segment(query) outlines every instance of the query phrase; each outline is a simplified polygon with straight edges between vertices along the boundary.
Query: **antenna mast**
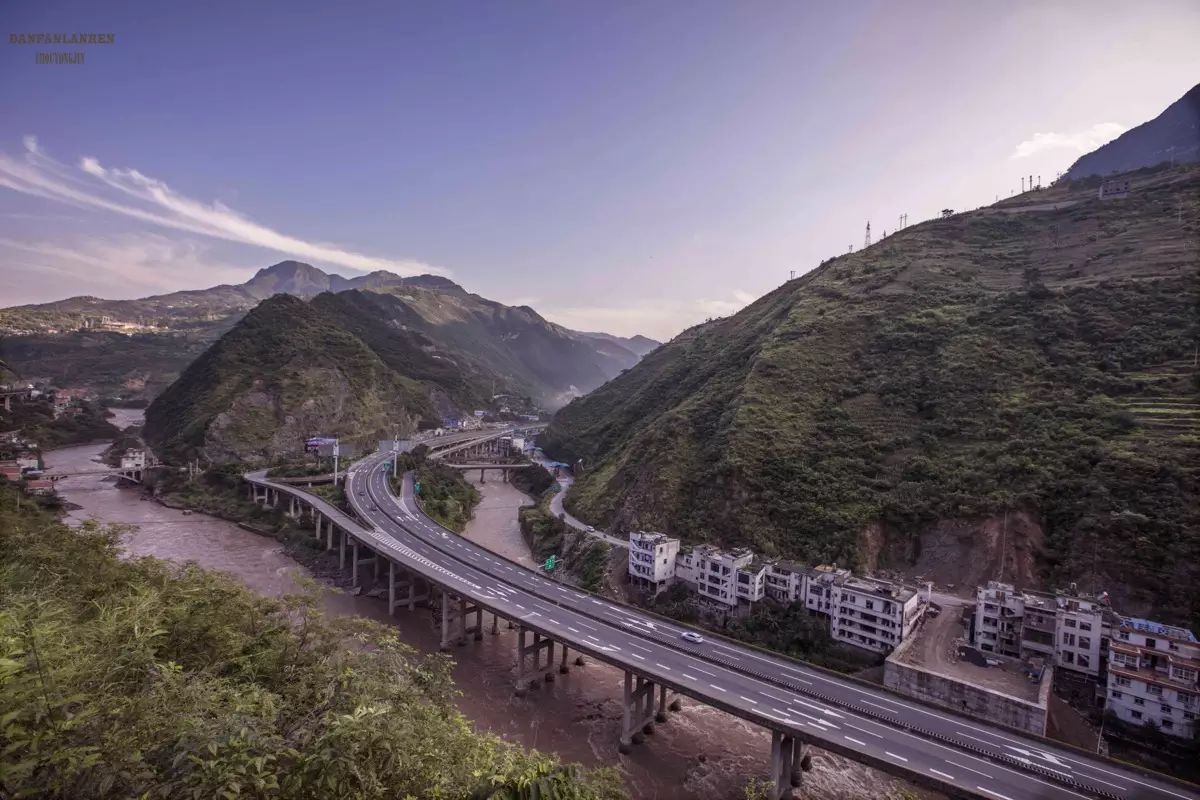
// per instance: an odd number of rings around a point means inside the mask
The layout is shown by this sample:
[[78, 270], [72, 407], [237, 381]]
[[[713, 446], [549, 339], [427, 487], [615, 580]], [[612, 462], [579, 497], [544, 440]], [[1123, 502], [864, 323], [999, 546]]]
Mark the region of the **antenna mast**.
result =
[[864, 242], [864, 249], [870, 247], [871, 243], [871, 230], [869, 220], [866, 225], [865, 237]]

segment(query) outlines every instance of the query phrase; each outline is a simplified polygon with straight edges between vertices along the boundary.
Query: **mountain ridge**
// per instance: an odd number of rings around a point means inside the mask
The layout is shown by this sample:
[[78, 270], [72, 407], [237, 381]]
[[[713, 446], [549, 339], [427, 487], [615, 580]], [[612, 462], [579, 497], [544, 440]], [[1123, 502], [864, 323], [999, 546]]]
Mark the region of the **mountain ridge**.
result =
[[1127, 131], [1112, 141], [1077, 159], [1064, 174], [1064, 179], [1071, 180], [1131, 171], [1146, 167], [1153, 167], [1165, 162], [1184, 163], [1200, 161], [1200, 84], [1197, 84], [1155, 118]]

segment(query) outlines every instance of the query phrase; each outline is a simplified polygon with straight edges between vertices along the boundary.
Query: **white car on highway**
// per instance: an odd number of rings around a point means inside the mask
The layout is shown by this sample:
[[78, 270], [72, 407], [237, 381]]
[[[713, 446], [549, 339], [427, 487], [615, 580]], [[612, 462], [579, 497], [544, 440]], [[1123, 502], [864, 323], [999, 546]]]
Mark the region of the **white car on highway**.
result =
[[703, 637], [698, 633], [691, 631], [685, 631], [681, 634], [681, 638], [687, 641], [698, 644], [703, 643], [704, 641]]

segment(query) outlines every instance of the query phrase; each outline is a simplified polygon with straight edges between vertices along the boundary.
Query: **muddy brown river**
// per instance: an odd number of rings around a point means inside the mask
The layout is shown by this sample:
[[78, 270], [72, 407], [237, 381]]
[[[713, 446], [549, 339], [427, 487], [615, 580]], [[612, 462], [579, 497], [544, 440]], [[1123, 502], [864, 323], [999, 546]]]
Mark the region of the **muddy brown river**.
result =
[[[769, 738], [764, 730], [739, 719], [690, 701], [630, 755], [620, 755], [616, 748], [621, 720], [622, 673], [608, 666], [590, 663], [519, 699], [511, 691], [515, 643], [512, 632], [504, 631], [453, 651], [454, 677], [461, 692], [458, 707], [476, 726], [523, 745], [557, 753], [562, 759], [592, 765], [618, 765], [626, 778], [631, 797], [645, 799], [739, 797], [747, 778], [766, 775]], [[178, 562], [193, 561], [205, 567], [229, 573], [263, 596], [278, 596], [295, 588], [294, 577], [305, 569], [286, 554], [278, 542], [243, 530], [232, 523], [198, 514], [187, 515], [142, 498], [139, 489], [117, 487], [113, 480], [96, 475], [62, 479], [58, 488], [65, 501], [78, 507], [68, 513], [68, 522], [76, 525], [87, 519], [133, 526], [122, 545], [129, 555], [148, 555]], [[493, 478], [480, 486], [483, 498], [465, 534], [487, 548], [529, 565], [533, 562], [517, 526], [517, 508], [532, 501], [513, 486]], [[881, 798], [890, 795], [890, 781], [854, 763], [818, 753], [801, 798]], [[390, 619], [383, 601], [332, 590], [323, 598], [327, 613], [368, 617], [395, 625], [402, 640], [423, 652], [436, 652], [439, 635], [429, 611], [403, 612]], [[92, 444], [58, 449], [44, 454], [48, 469], [95, 469], [106, 444]], [[122, 427], [141, 422], [142, 411], [117, 409], [113, 422]]]

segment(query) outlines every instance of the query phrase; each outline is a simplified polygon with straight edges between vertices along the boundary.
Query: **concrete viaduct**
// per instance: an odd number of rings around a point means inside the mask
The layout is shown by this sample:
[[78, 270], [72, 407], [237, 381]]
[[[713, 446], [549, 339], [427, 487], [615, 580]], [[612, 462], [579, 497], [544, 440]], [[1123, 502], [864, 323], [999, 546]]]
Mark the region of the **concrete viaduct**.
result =
[[263, 470], [245, 476], [251, 498], [313, 523], [314, 534], [358, 583], [364, 567], [387, 580], [389, 613], [427, 603], [440, 611], [443, 649], [483, 637], [486, 627], [496, 633], [501, 621], [517, 630], [513, 689], [521, 695], [533, 681], [548, 681], [588, 657], [622, 669], [624, 717], [619, 745], [623, 752], [642, 742], [688, 697], [770, 729], [770, 797], [788, 797], [810, 763], [808, 748], [815, 745], [956, 798], [1010, 800], [1098, 798], [1200, 800], [1195, 785], [896, 695], [883, 688], [703, 632], [703, 645], [681, 639], [686, 626], [556, 582], [495, 555], [440, 527], [417, 508], [410, 475], [405, 477], [399, 497], [393, 492], [386, 464], [392, 453], [376, 453], [353, 464], [346, 477], [346, 494], [355, 517], [296, 486], [268, 479]]

